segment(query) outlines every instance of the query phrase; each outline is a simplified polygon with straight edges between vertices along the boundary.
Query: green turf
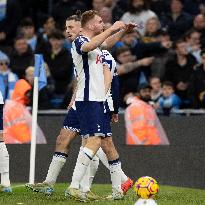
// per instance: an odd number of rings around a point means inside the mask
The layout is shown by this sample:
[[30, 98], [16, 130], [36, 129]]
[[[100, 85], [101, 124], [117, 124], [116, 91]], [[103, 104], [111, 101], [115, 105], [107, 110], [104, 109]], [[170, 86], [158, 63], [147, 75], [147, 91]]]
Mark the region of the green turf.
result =
[[[0, 194], [0, 205], [58, 205], [73, 205], [84, 204], [70, 199], [66, 199], [64, 196], [64, 191], [67, 185], [65, 184], [57, 184], [55, 187], [55, 194], [50, 197], [46, 197], [39, 193], [34, 193], [30, 191], [23, 187], [19, 187], [13, 188], [13, 194]], [[158, 196], [157, 203], [159, 205], [205, 205], [205, 190], [194, 189], [184, 188], [165, 186], [160, 186], [160, 192]], [[124, 205], [134, 205], [136, 198], [133, 191], [129, 191], [124, 200], [120, 201], [109, 201], [103, 200], [105, 201], [90, 202], [86, 204], [109, 205], [115, 204]], [[93, 191], [101, 195], [106, 195], [110, 193], [111, 189], [111, 185], [93, 185]]]

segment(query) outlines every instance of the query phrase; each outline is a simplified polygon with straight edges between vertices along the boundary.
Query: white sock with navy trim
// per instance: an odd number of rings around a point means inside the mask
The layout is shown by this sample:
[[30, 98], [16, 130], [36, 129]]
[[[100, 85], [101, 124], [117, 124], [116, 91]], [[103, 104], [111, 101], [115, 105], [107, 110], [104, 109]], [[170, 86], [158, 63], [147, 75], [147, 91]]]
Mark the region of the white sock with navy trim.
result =
[[54, 154], [51, 162], [49, 168], [47, 175], [47, 176], [44, 182], [47, 183], [52, 186], [56, 183], [57, 178], [61, 170], [65, 163], [68, 156], [67, 154], [59, 152], [55, 152], [55, 154]]
[[73, 173], [72, 180], [71, 185], [70, 183], [70, 188], [80, 189], [80, 183], [87, 170], [88, 166], [89, 166], [92, 159], [94, 155], [94, 152], [90, 149], [86, 147], [84, 147], [79, 153], [75, 168]]
[[119, 159], [115, 159], [117, 160], [109, 161], [110, 172], [112, 184], [112, 188], [113, 192], [122, 192], [121, 185], [121, 161], [120, 163]]

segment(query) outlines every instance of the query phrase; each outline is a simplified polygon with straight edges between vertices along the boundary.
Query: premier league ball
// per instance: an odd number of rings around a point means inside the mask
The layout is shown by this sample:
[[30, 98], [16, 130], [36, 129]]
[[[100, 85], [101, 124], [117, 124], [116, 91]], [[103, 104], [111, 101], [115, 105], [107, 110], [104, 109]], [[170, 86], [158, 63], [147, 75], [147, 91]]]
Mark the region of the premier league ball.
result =
[[154, 178], [148, 176], [144, 176], [140, 178], [135, 182], [134, 186], [134, 190], [138, 197], [143, 199], [147, 199], [152, 198], [157, 195], [157, 194], [159, 190], [159, 186], [157, 182]]

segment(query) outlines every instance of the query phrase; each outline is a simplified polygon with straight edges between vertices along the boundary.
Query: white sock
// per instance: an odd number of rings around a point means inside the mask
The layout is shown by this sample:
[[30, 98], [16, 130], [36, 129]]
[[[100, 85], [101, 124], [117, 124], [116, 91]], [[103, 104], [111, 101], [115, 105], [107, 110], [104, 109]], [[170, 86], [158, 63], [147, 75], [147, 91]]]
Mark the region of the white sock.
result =
[[113, 192], [122, 192], [121, 185], [121, 161], [120, 163], [119, 159], [115, 159], [117, 160], [109, 161], [109, 163], [110, 171], [112, 184], [112, 188]]
[[125, 174], [121, 168], [121, 183], [123, 183], [128, 180], [128, 178]]
[[89, 166], [88, 166], [86, 171], [85, 174], [80, 182], [80, 189], [81, 191], [86, 193], [86, 192], [90, 191], [90, 186], [89, 182], [90, 174], [90, 166], [92, 162], [92, 160], [90, 164]]
[[90, 164], [90, 169], [89, 184], [89, 189], [91, 189], [92, 183], [98, 169], [99, 163], [99, 158], [95, 155], [92, 160]]
[[49, 168], [47, 175], [47, 176], [44, 182], [48, 183], [50, 185], [54, 185], [56, 182], [58, 176], [60, 172], [66, 161], [67, 155], [67, 154], [59, 152], [55, 152], [55, 154], [54, 154], [51, 162]]
[[[96, 155], [107, 169], [110, 169], [107, 157], [105, 153], [104, 152], [101, 147], [100, 147], [97, 153], [96, 154]], [[121, 168], [121, 181], [122, 183], [126, 181], [128, 178], [125, 174]]]
[[4, 142], [0, 142], [0, 165], [1, 181], [1, 185], [8, 187], [10, 186], [9, 171], [9, 156], [6, 146]]
[[100, 147], [97, 152], [96, 155], [107, 169], [109, 169], [109, 165], [108, 160], [106, 155], [102, 149], [101, 147]]
[[94, 155], [94, 152], [90, 149], [86, 147], [85, 147], [81, 150], [80, 150], [76, 164], [73, 174], [72, 179], [72, 183], [71, 181], [70, 188], [80, 189], [80, 183], [82, 179], [85, 174], [88, 167]]

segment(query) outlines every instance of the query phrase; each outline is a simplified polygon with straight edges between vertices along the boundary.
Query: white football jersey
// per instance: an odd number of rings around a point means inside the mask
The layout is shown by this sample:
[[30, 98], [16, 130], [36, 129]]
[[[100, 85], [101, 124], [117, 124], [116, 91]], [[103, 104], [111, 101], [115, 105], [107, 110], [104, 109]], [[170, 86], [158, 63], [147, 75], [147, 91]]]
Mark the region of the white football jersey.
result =
[[3, 97], [1, 91], [0, 92], [0, 104], [4, 104]]
[[80, 35], [72, 42], [72, 48], [71, 50], [73, 61], [77, 75], [77, 79], [78, 83], [77, 86], [76, 101], [98, 101], [100, 102], [105, 101], [105, 93], [104, 76], [103, 74], [102, 53], [98, 47], [94, 50], [86, 53], [81, 51], [81, 46], [85, 43], [90, 41], [90, 39], [84, 36]]

